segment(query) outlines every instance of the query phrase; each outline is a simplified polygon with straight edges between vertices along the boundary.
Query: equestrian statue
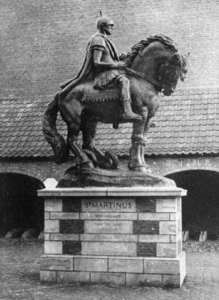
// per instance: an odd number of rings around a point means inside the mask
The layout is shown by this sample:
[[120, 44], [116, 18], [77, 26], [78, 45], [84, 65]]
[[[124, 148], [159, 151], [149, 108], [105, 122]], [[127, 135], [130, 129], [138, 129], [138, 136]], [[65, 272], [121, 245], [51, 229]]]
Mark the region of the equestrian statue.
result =
[[[174, 92], [179, 78], [183, 81], [187, 72], [187, 58], [178, 52], [176, 43], [170, 38], [161, 34], [151, 36], [134, 45], [129, 53], [118, 56], [116, 48], [109, 37], [112, 33], [114, 26], [113, 21], [108, 17], [104, 15], [97, 19], [97, 31], [91, 38], [87, 46], [85, 58], [82, 66], [76, 77], [64, 83], [48, 106], [43, 116], [43, 132], [46, 139], [53, 149], [56, 162], [61, 163], [67, 160], [70, 150], [77, 159], [77, 168], [85, 169], [90, 168], [116, 169], [118, 164], [117, 156], [110, 151], [103, 154], [95, 145], [95, 137], [97, 122], [113, 124], [114, 128], [118, 128], [119, 124], [129, 122], [133, 123], [133, 129], [128, 167], [130, 171], [148, 172], [144, 157], [144, 149], [146, 145], [146, 138], [148, 130], [153, 124], [152, 120], [159, 106], [159, 93], [169, 96]], [[56, 124], [58, 112], [60, 112], [62, 118], [67, 126], [67, 143], [57, 131]], [[82, 148], [78, 140], [80, 131], [82, 135]]]

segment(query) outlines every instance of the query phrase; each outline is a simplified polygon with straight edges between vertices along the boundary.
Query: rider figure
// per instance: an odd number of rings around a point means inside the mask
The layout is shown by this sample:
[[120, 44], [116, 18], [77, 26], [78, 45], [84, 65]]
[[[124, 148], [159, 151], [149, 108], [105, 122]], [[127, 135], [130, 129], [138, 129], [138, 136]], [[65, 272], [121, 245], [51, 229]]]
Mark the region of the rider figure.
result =
[[109, 17], [105, 16], [100, 16], [97, 21], [97, 32], [92, 36], [87, 48], [87, 51], [84, 63], [76, 78], [62, 85], [61, 87], [64, 88], [60, 93], [61, 94], [77, 83], [84, 77], [88, 77], [89, 73], [94, 73], [95, 78], [95, 82], [94, 89], [104, 89], [113, 84], [114, 83], [120, 87], [121, 94], [120, 96], [123, 104], [123, 108], [122, 119], [127, 120], [142, 120], [141, 116], [138, 115], [133, 112], [131, 107], [130, 88], [130, 84], [125, 72], [125, 64], [119, 60], [119, 57], [116, 49], [112, 42], [108, 37], [108, 36], [112, 34], [113, 26], [114, 26], [113, 22]]
[[105, 16], [100, 16], [97, 21], [97, 33], [93, 37], [91, 46], [93, 49], [93, 59], [96, 70], [95, 87], [101, 89], [106, 87], [111, 84], [114, 80], [116, 84], [120, 86], [121, 90], [121, 99], [123, 103], [123, 110], [122, 119], [141, 119], [140, 116], [132, 112], [131, 106], [130, 89], [129, 79], [126, 76], [124, 69], [125, 66], [123, 62], [120, 62], [116, 49], [112, 42], [106, 37], [112, 34], [114, 23], [109, 17]]

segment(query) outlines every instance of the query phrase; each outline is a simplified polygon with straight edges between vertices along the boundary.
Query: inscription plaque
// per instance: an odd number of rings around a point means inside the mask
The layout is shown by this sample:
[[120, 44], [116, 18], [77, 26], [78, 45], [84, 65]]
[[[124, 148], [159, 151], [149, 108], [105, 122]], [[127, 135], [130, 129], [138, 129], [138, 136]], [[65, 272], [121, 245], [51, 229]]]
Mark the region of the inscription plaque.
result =
[[83, 220], [137, 220], [137, 213], [126, 213], [124, 212], [120, 213], [116, 213], [114, 212], [110, 213], [104, 212], [105, 213], [99, 212], [95, 212], [97, 213], [91, 212], [85, 212], [87, 213], [82, 213], [80, 214], [80, 218]]
[[83, 200], [82, 201], [82, 212], [88, 212], [86, 211], [97, 212], [136, 212], [136, 203], [134, 199], [124, 199], [118, 200], [112, 199], [102, 200], [96, 199], [98, 200], [93, 199], [91, 200], [85, 199]]
[[102, 234], [96, 233], [98, 234], [81, 234], [80, 239], [82, 241], [104, 242], [136, 242], [137, 244], [138, 239], [137, 235], [129, 234]]
[[113, 233], [128, 234], [132, 234], [133, 232], [133, 225], [132, 221], [85, 221], [85, 233]]

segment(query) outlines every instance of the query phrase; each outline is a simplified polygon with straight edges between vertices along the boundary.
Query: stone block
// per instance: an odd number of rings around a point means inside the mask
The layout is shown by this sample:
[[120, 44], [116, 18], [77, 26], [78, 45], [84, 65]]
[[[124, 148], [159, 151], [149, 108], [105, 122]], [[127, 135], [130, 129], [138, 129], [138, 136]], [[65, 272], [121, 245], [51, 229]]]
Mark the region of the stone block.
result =
[[111, 199], [109, 198], [101, 200], [99, 199], [86, 199], [82, 200], [82, 212], [131, 212], [136, 212], [136, 203], [134, 199], [128, 199], [130, 198], [124, 199], [119, 199], [117, 200], [113, 198]]
[[172, 198], [174, 199], [157, 199], [156, 204], [156, 212], [175, 212], [177, 211], [177, 207], [176, 198]]
[[68, 254], [77, 255], [81, 254], [81, 242], [79, 241], [63, 241], [63, 254]]
[[90, 281], [90, 273], [88, 272], [69, 272], [57, 271], [57, 283], [89, 283]]
[[87, 221], [86, 219], [85, 224], [85, 233], [104, 233], [109, 234], [107, 233], [132, 234], [133, 232], [133, 222], [131, 221]]
[[57, 256], [51, 257], [43, 256], [41, 259], [40, 270], [55, 271], [59, 270], [68, 271], [73, 270], [73, 258], [71, 255], [70, 257], [66, 256]]
[[53, 241], [79, 241], [80, 237], [79, 234], [50, 234], [50, 240]]
[[181, 219], [181, 212], [178, 212], [174, 213], [170, 213], [170, 220], [172, 221]]
[[172, 288], [181, 287], [182, 278], [181, 277], [183, 276], [177, 275], [163, 275], [163, 286], [165, 287]]
[[186, 254], [183, 250], [179, 255], [178, 257], [180, 266], [180, 274], [183, 278], [184, 279], [186, 275]]
[[166, 274], [179, 274], [180, 270], [180, 261], [178, 260], [168, 260], [164, 259], [156, 260], [152, 260], [144, 259], [144, 273], [157, 274], [161, 274], [159, 275]]
[[142, 243], [138, 242], [137, 245], [137, 256], [148, 257], [156, 257], [156, 243], [145, 243], [147, 242]]
[[79, 234], [84, 233], [84, 221], [82, 220], [60, 220], [60, 233], [65, 234]]
[[181, 232], [176, 235], [171, 235], [170, 237], [170, 241], [171, 243], [175, 243], [179, 241], [180, 240], [182, 240], [182, 233]]
[[182, 219], [181, 218], [177, 220], [176, 219], [177, 225], [177, 232], [182, 232]]
[[44, 220], [46, 220], [50, 219], [50, 213], [49, 212], [45, 212], [44, 215]]
[[182, 251], [182, 239], [177, 242], [178, 250], [177, 248], [178, 252], [178, 256]]
[[107, 258], [103, 258], [97, 257], [99, 258], [91, 257], [86, 257], [82, 256], [84, 257], [75, 257], [74, 260], [74, 271], [88, 271], [103, 272], [107, 272]]
[[111, 257], [113, 258], [109, 258], [108, 268], [108, 272], [114, 272], [131, 273], [143, 273], [143, 258], [121, 258]]
[[44, 220], [44, 232], [47, 233], [59, 233], [59, 221], [57, 220]]
[[133, 234], [140, 235], [147, 235], [151, 234], [152, 235], [159, 234], [159, 222], [157, 221], [149, 221], [139, 220], [137, 221], [133, 221]]
[[155, 243], [160, 242], [169, 243], [170, 241], [170, 236], [168, 235], [139, 235], [139, 242], [146, 243], [151, 243], [149, 242]]
[[67, 220], [70, 219], [79, 219], [79, 213], [69, 212], [58, 212], [60, 213], [55, 212], [51, 212], [50, 215], [50, 219], [58, 219], [56, 220], [63, 219]]
[[100, 212], [96, 213], [90, 212], [92, 213], [81, 213], [80, 215], [80, 219], [87, 220], [137, 220], [137, 213], [123, 213], [125, 212], [117, 213], [102, 213]]
[[81, 241], [106, 242], [137, 242], [138, 238], [138, 236], [136, 235], [118, 234], [82, 234], [80, 235], [80, 239]]
[[40, 271], [40, 280], [41, 282], [52, 283], [56, 283], [57, 279], [57, 275], [56, 271]]
[[159, 234], [167, 234], [171, 235], [176, 234], [178, 233], [176, 221], [168, 221], [170, 222], [161, 221], [159, 224]]
[[166, 220], [168, 221], [170, 219], [169, 214], [170, 213], [139, 213], [139, 218], [137, 219], [142, 220], [146, 220], [157, 221]]
[[82, 199], [80, 198], [73, 197], [69, 198], [69, 197], [67, 198], [63, 198], [63, 210], [61, 211], [66, 212], [81, 212], [81, 205]]
[[160, 257], [173, 258], [177, 257], [177, 244], [175, 243], [157, 243], [157, 257]]
[[49, 241], [50, 239], [50, 234], [44, 234], [44, 241]]
[[136, 243], [132, 243], [112, 242], [82, 242], [82, 255], [101, 255], [120, 256], [137, 256], [137, 247]]
[[105, 283], [119, 285], [125, 285], [125, 274], [117, 273], [99, 273], [91, 272], [91, 283]]
[[184, 280], [186, 276], [186, 265], [183, 265], [185, 266], [181, 268], [180, 275], [180, 287], [182, 285]]
[[161, 287], [162, 285], [162, 277], [161, 275], [149, 274], [126, 274], [126, 285], [132, 286], [133, 285], [149, 286], [157, 287]]
[[62, 211], [62, 199], [55, 198], [53, 199], [46, 199], [45, 202], [44, 206], [45, 210], [45, 212], [55, 211], [60, 212]]
[[181, 198], [177, 198], [177, 211], [180, 212], [182, 211], [182, 199]]
[[44, 253], [47, 254], [62, 254], [62, 242], [52, 241], [53, 242], [49, 241], [45, 241], [44, 244]]
[[151, 213], [157, 212], [156, 211], [156, 199], [151, 197], [141, 197], [136, 199], [136, 207], [138, 212]]

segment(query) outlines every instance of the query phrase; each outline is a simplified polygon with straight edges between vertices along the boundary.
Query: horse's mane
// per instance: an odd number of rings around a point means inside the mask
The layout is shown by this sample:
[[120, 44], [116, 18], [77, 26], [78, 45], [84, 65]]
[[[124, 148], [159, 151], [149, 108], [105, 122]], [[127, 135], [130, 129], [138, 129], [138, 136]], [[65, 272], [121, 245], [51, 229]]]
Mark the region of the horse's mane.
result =
[[128, 53], [126, 57], [126, 64], [130, 67], [135, 58], [139, 52], [153, 42], [158, 41], [159, 41], [164, 44], [167, 48], [171, 49], [176, 52], [178, 51], [178, 48], [176, 43], [170, 38], [169, 37], [162, 34], [156, 34], [158, 35], [153, 35], [149, 36], [146, 40], [143, 40], [136, 44], [131, 48], [131, 52]]

